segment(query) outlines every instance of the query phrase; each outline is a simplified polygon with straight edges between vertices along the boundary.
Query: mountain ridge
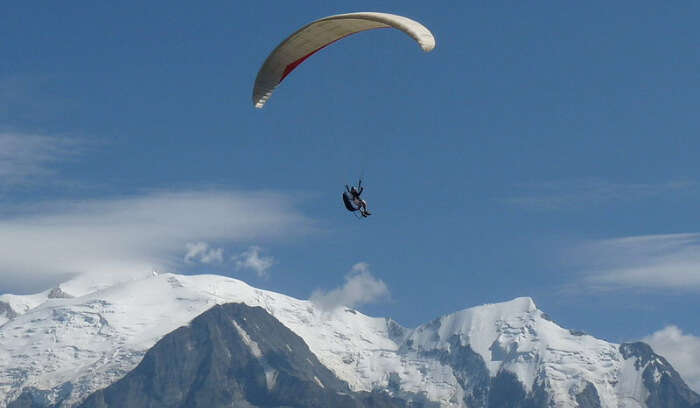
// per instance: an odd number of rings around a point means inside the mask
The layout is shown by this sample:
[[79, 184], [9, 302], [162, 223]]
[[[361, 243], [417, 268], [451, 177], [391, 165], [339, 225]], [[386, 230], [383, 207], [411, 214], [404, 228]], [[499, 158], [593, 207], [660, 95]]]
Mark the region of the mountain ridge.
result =
[[[59, 286], [61, 297], [49, 299], [48, 291], [44, 292], [45, 301], [16, 315], [0, 327], [0, 406], [31, 397], [45, 405], [72, 406], [99, 389], [109, 386], [135, 368], [149, 349], [167, 334], [189, 323], [214, 305], [233, 302], [260, 307], [303, 340], [314, 355], [354, 392], [389, 391], [391, 395], [413, 401], [419, 395], [442, 406], [486, 406], [492, 389], [511, 390], [503, 393], [519, 400], [522, 406], [553, 403], [563, 406], [596, 406], [653, 407], [644, 401], [653, 394], [667, 399], [666, 390], [689, 405], [700, 401], [669, 365], [653, 363], [655, 358], [634, 365], [635, 354], [622, 355], [621, 346], [562, 328], [540, 311], [529, 297], [468, 308], [439, 318], [410, 330], [387, 318], [374, 318], [344, 307], [324, 311], [312, 302], [254, 288], [239, 280], [213, 275], [163, 275], [106, 285], [69, 283]], [[644, 372], [652, 362], [661, 375], [659, 383], [643, 379]], [[668, 375], [671, 386], [658, 385], [665, 379]], [[659, 393], [648, 392], [647, 387], [658, 387]], [[22, 304], [22, 297], [14, 297], [15, 304]]]

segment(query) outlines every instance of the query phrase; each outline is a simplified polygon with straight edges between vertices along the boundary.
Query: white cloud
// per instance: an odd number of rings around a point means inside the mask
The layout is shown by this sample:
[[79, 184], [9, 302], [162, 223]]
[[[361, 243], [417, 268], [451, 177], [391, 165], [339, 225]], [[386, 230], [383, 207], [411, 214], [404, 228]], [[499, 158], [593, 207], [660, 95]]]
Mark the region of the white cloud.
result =
[[242, 270], [246, 269], [253, 270], [259, 277], [263, 277], [267, 275], [267, 271], [275, 262], [271, 256], [261, 256], [262, 249], [257, 246], [252, 246], [240, 254], [233, 257], [232, 259], [235, 260], [235, 265], [237, 270]]
[[665, 357], [678, 372], [688, 385], [696, 392], [700, 393], [700, 337], [694, 336], [689, 334], [685, 334], [678, 327], [671, 325], [646, 337], [642, 340], [651, 346], [656, 353]]
[[368, 264], [362, 262], [354, 265], [349, 273], [345, 278], [345, 283], [342, 287], [334, 289], [328, 292], [318, 289], [313, 292], [310, 299], [312, 302], [324, 310], [330, 311], [343, 306], [351, 308], [355, 308], [361, 305], [375, 302], [384, 298], [388, 297], [389, 293], [387, 286], [383, 281], [374, 277], [370, 272]]
[[524, 184], [517, 187], [520, 192], [505, 200], [510, 204], [534, 210], [562, 210], [587, 208], [612, 202], [636, 200], [656, 197], [673, 193], [677, 194], [682, 193], [697, 192], [699, 183], [683, 180], [676, 180], [659, 183], [613, 183], [605, 180], [595, 179], [578, 179], [578, 180], [547, 182]]
[[84, 143], [69, 137], [53, 137], [41, 135], [5, 132], [0, 134], [0, 187], [34, 183], [39, 179], [55, 173], [51, 166], [60, 161], [65, 160], [80, 153], [85, 147]]
[[200, 262], [206, 264], [215, 264], [213, 263], [221, 264], [223, 261], [223, 248], [210, 248], [207, 243], [201, 241], [193, 243], [187, 243], [186, 246], [187, 251], [183, 260], [187, 263], [191, 263]]
[[127, 274], [131, 272], [148, 273], [154, 268], [168, 270], [182, 264], [182, 252], [186, 244], [194, 242], [242, 243], [287, 237], [291, 234], [303, 234], [311, 230], [310, 221], [289, 205], [290, 200], [280, 194], [209, 191], [180, 191], [151, 193], [135, 197], [64, 202], [38, 205], [14, 211], [13, 215], [0, 215], [0, 280], [5, 291], [20, 287], [25, 289], [31, 283], [78, 273]]
[[700, 234], [676, 234], [637, 236], [603, 240], [580, 246], [574, 250], [572, 260], [581, 264], [586, 282], [591, 285], [603, 288], [629, 288], [674, 289], [696, 291], [700, 291]]

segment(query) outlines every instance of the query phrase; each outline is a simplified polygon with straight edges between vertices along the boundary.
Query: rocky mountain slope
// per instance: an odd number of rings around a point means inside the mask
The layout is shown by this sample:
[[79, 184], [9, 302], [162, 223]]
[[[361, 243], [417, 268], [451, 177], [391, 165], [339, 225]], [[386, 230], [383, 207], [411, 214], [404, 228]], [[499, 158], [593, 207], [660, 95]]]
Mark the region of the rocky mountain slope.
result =
[[122, 379], [105, 389], [92, 394], [80, 407], [85, 408], [124, 407], [232, 407], [281, 406], [357, 408], [362, 407], [403, 407], [402, 402], [382, 393], [353, 393], [345, 382], [339, 380], [329, 369], [322, 365], [301, 339], [260, 307], [251, 307], [237, 302], [214, 307], [196, 318], [187, 326], [181, 327], [169, 334], [148, 351], [140, 364]]

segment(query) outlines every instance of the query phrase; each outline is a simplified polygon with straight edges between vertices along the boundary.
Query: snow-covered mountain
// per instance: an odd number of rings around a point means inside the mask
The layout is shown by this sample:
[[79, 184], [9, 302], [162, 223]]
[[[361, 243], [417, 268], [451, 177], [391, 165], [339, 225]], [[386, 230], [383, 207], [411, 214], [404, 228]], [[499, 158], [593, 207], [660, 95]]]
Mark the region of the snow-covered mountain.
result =
[[414, 329], [406, 329], [389, 319], [369, 317], [346, 307], [327, 312], [308, 301], [254, 288], [238, 280], [214, 275], [189, 276], [165, 274], [123, 282], [94, 283], [84, 278], [64, 283], [57, 288], [30, 296], [0, 295], [0, 408], [17, 401], [31, 401], [32, 406], [70, 406], [119, 379], [136, 367], [146, 352], [161, 338], [217, 304], [238, 302], [261, 307], [304, 341], [319, 361], [354, 391], [383, 391], [407, 401], [434, 402], [443, 407], [539, 406], [574, 407], [690, 407], [700, 402], [700, 397], [688, 389], [670, 365], [641, 343], [617, 345], [561, 328], [538, 309], [530, 298], [518, 298], [508, 302], [475, 307], [446, 316]]

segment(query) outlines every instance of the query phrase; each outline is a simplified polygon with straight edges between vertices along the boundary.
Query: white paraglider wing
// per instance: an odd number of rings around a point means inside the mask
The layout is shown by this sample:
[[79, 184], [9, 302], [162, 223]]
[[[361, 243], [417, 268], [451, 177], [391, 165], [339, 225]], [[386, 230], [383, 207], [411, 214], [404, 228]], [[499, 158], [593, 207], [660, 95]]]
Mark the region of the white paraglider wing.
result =
[[393, 14], [370, 12], [361, 12], [329, 16], [315, 21], [305, 26], [290, 36], [274, 49], [262, 66], [257, 75], [253, 91], [253, 102], [256, 108], [262, 108], [274, 90], [289, 73], [314, 53], [340, 39], [359, 32], [377, 28], [394, 28], [402, 31], [412, 37], [424, 51], [429, 52], [435, 47], [435, 40], [433, 35], [425, 26], [411, 19]]

